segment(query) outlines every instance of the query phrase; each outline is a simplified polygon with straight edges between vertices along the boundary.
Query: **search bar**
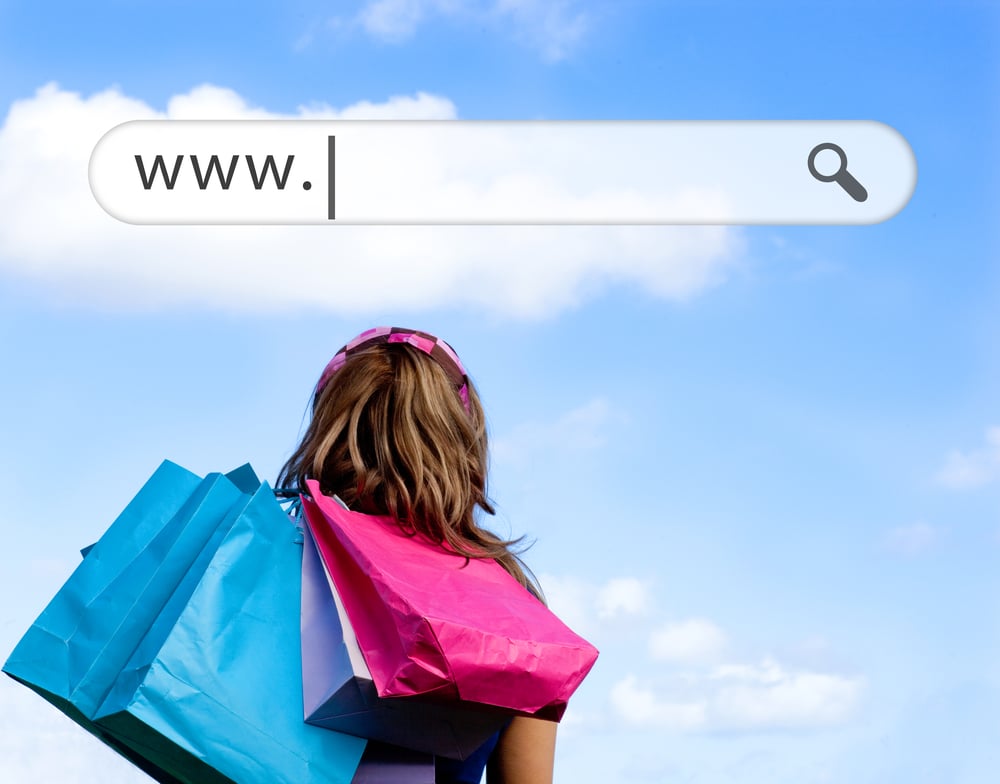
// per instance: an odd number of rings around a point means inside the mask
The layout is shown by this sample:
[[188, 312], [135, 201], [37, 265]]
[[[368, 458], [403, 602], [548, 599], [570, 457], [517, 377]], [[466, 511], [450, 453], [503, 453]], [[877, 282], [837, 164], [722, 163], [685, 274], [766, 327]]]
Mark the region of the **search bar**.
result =
[[916, 185], [917, 169], [913, 151], [903, 136], [890, 126], [872, 121], [132, 121], [113, 128], [96, 145], [90, 160], [90, 185], [99, 204], [113, 217], [134, 224], [772, 224], [874, 224], [894, 216], [907, 204]]

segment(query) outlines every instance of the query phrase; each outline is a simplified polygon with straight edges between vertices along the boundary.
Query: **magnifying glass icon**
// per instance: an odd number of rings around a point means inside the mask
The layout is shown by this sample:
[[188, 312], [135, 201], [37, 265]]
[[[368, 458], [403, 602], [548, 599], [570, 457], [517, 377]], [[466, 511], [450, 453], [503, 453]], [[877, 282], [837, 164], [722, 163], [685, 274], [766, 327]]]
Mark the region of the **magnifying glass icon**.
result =
[[[868, 191], [847, 170], [847, 155], [841, 147], [832, 143], [822, 143], [815, 146], [811, 151], [808, 157], [808, 168], [812, 176], [820, 182], [835, 182], [843, 188], [855, 201], [862, 202], [866, 201], [868, 197]], [[816, 159], [819, 154], [828, 150], [834, 152], [839, 158], [839, 165], [832, 174], [823, 174], [816, 167]]]

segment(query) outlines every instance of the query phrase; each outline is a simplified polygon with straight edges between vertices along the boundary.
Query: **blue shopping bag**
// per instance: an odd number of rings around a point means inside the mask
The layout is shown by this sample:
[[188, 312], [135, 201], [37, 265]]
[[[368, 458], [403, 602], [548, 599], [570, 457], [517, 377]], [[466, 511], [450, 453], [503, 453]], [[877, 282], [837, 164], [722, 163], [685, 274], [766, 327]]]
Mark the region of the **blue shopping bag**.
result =
[[[160, 782], [192, 784], [352, 782], [366, 741], [304, 725], [302, 718], [298, 619], [301, 540], [266, 484], [247, 496], [253, 482], [246, 473], [230, 480], [215, 474], [203, 480], [166, 462], [98, 543], [11, 655], [3, 670], [31, 687]], [[114, 661], [116, 670], [100, 692], [87, 656], [101, 661], [102, 676]], [[212, 498], [214, 525], [207, 523], [204, 498]], [[150, 567], [152, 574], [143, 582], [137, 563]], [[72, 652], [75, 646], [87, 652], [81, 666]], [[92, 688], [76, 688], [81, 671]]]
[[222, 523], [249, 497], [219, 473], [203, 479], [165, 460], [92, 550], [13, 650], [3, 670], [48, 697], [67, 702], [85, 717], [91, 717], [106, 695], [108, 688], [146, 631], [174, 591], [188, 567]]
[[[163, 768], [183, 749], [191, 769], [185, 772], [185, 781], [209, 781], [205, 765], [234, 781], [300, 784], [307, 782], [351, 782], [366, 741], [306, 725], [302, 719], [299, 626], [301, 537], [266, 485], [261, 486], [212, 554], [189, 596], [161, 615], [129, 661], [95, 717], [98, 724]], [[150, 739], [170, 742], [161, 753]]]

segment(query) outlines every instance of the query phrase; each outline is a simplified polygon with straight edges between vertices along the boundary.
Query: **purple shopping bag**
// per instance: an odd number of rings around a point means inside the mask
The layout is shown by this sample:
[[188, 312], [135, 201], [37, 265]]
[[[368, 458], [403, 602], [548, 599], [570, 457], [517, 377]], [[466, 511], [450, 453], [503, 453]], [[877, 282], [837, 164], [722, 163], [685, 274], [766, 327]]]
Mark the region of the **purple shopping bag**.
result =
[[377, 742], [368, 742], [351, 784], [434, 784], [435, 780], [434, 756]]

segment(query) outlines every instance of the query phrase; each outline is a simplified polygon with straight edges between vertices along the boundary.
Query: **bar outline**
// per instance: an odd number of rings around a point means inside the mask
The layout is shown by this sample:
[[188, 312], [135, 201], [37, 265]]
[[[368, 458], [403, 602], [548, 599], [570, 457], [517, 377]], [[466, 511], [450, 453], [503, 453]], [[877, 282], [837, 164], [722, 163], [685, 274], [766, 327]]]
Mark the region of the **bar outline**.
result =
[[328, 206], [328, 220], [332, 221], [336, 219], [336, 197], [335, 193], [336, 181], [335, 176], [336, 172], [335, 157], [335, 135], [328, 135]]

